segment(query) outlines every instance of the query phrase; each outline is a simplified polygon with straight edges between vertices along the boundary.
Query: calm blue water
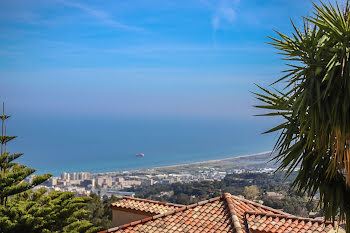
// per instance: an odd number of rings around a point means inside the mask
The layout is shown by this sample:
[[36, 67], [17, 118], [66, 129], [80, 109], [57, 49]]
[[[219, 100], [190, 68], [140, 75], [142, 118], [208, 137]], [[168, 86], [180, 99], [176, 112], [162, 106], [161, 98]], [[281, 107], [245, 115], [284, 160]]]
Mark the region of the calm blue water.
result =
[[[15, 116], [8, 120], [8, 135], [16, 135], [20, 136], [8, 145], [9, 151], [14, 152], [23, 152], [24, 154], [19, 162], [37, 169], [39, 173], [50, 173], [57, 175], [64, 171], [70, 172], [77, 171], [101, 172], [108, 171], [131, 170], [166, 165], [231, 157], [240, 155], [267, 151], [272, 149], [277, 135], [260, 135], [262, 131], [268, 129], [276, 123], [266, 118], [251, 117], [244, 119], [229, 120], [207, 119], [187, 119], [113, 118], [101, 117], [97, 118], [79, 117], [27, 117]], [[134, 153], [145, 153], [145, 158], [136, 158]]]

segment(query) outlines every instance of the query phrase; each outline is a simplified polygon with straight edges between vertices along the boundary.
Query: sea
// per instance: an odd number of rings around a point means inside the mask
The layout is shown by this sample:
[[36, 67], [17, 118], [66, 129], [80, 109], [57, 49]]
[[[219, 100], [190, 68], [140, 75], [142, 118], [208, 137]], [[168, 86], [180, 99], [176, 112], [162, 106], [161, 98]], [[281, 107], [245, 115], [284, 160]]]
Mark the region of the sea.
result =
[[[142, 117], [66, 116], [14, 116], [7, 121], [7, 134], [19, 136], [7, 145], [8, 151], [15, 153], [25, 153], [17, 162], [31, 167], [37, 170], [37, 174], [50, 173], [58, 177], [62, 172], [106, 172], [132, 170], [226, 158], [272, 150], [278, 135], [276, 133], [270, 134], [261, 134], [278, 123], [268, 118], [258, 117], [244, 117], [232, 119], [228, 118], [198, 118]], [[142, 152], [144, 157], [134, 156]]]

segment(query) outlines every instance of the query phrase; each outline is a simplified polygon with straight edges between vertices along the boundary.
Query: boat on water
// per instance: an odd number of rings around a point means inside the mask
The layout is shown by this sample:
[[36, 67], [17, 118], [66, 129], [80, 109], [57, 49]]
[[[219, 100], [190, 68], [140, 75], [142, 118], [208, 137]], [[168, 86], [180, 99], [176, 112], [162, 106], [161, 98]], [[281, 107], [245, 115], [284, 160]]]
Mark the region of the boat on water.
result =
[[142, 153], [140, 154], [136, 154], [136, 157], [144, 157], [144, 154]]

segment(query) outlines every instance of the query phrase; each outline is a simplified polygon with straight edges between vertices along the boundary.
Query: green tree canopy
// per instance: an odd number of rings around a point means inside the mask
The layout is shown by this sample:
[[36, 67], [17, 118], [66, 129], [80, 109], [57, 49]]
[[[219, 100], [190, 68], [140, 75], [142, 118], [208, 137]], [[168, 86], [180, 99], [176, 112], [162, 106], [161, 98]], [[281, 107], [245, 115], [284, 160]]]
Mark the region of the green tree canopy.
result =
[[88, 218], [88, 220], [94, 224], [95, 226], [99, 226], [103, 229], [108, 229], [113, 227], [112, 220], [112, 214], [111, 203], [118, 201], [119, 199], [114, 196], [110, 198], [103, 200], [102, 201], [100, 196], [95, 194], [93, 194], [89, 197], [93, 198], [89, 201], [88, 200], [87, 206], [84, 208], [89, 211]]
[[0, 219], [0, 232], [22, 232], [33, 233], [66, 232], [78, 233], [89, 232], [96, 232], [101, 229], [93, 226], [93, 224], [86, 219], [89, 213], [90, 212], [83, 208], [91, 198], [89, 197], [76, 197], [72, 192], [63, 192], [53, 191], [45, 195], [47, 191], [44, 189], [40, 189], [37, 191], [30, 190], [17, 195], [13, 197], [6, 207], [0, 206]]
[[23, 155], [21, 154], [11, 154], [6, 151], [7, 143], [17, 137], [14, 136], [7, 136], [4, 121], [10, 117], [4, 113], [4, 103], [3, 105], [3, 113], [0, 117], [2, 124], [2, 130], [0, 140], [1, 145], [0, 168], [0, 232], [12, 233], [21, 232], [35, 233], [64, 232], [80, 233], [85, 232], [96, 232], [100, 229], [95, 227], [87, 219], [89, 212], [84, 208], [91, 198], [87, 197], [75, 197], [74, 193], [53, 191], [48, 193], [44, 188], [37, 191], [30, 190], [34, 187], [42, 183], [51, 177], [50, 173], [42, 176], [38, 175], [33, 176], [31, 181], [26, 181], [36, 170], [12, 161]]
[[248, 186], [244, 187], [243, 194], [247, 199], [252, 200], [258, 196], [260, 192], [259, 193], [259, 188], [255, 185], [250, 185], [252, 186]]
[[4, 103], [3, 104], [3, 113], [0, 117], [2, 125], [0, 140], [1, 145], [0, 166], [0, 205], [6, 205], [8, 198], [9, 197], [19, 193], [21, 193], [34, 187], [42, 183], [51, 177], [51, 174], [39, 175], [35, 175], [30, 183], [24, 180], [35, 172], [37, 171], [31, 168], [24, 165], [20, 165], [13, 161], [23, 155], [22, 153], [16, 153], [12, 154], [6, 151], [7, 143], [17, 137], [15, 136], [10, 136], [6, 135], [6, 131], [5, 122], [10, 116], [5, 114]]

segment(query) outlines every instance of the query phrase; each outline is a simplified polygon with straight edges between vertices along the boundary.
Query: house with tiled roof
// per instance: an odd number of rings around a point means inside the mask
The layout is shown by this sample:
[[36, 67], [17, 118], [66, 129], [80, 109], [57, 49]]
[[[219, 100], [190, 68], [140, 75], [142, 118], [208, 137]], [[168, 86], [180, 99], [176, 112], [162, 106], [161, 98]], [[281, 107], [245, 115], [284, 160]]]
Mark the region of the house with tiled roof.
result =
[[[176, 204], [166, 203], [148, 202], [143, 199], [137, 199], [137, 201], [148, 203], [144, 205], [139, 203], [135, 205], [134, 199], [128, 198], [113, 204], [114, 206], [119, 205], [125, 208], [129, 205], [132, 208], [142, 210], [148, 205], [153, 209], [153, 216], [149, 216], [145, 218], [130, 222], [101, 232], [102, 233], [131, 233], [146, 232], [163, 233], [167, 232], [171, 233], [186, 232], [190, 233], [199, 232], [226, 233], [283, 233], [281, 232], [302, 233], [326, 233], [335, 232], [344, 233], [345, 231], [334, 222], [297, 217], [281, 211], [226, 193], [221, 196], [187, 206], [172, 206]], [[165, 212], [161, 213], [156, 211], [158, 205]], [[172, 209], [163, 209], [165, 205]], [[157, 207], [151, 207], [152, 203]], [[128, 202], [134, 204], [127, 204]]]
[[111, 204], [112, 210], [112, 220], [113, 226], [120, 226], [132, 222], [146, 218], [172, 211], [184, 207], [183, 205], [176, 204], [156, 201], [144, 199], [129, 197], [123, 197], [123, 199], [117, 202]]

